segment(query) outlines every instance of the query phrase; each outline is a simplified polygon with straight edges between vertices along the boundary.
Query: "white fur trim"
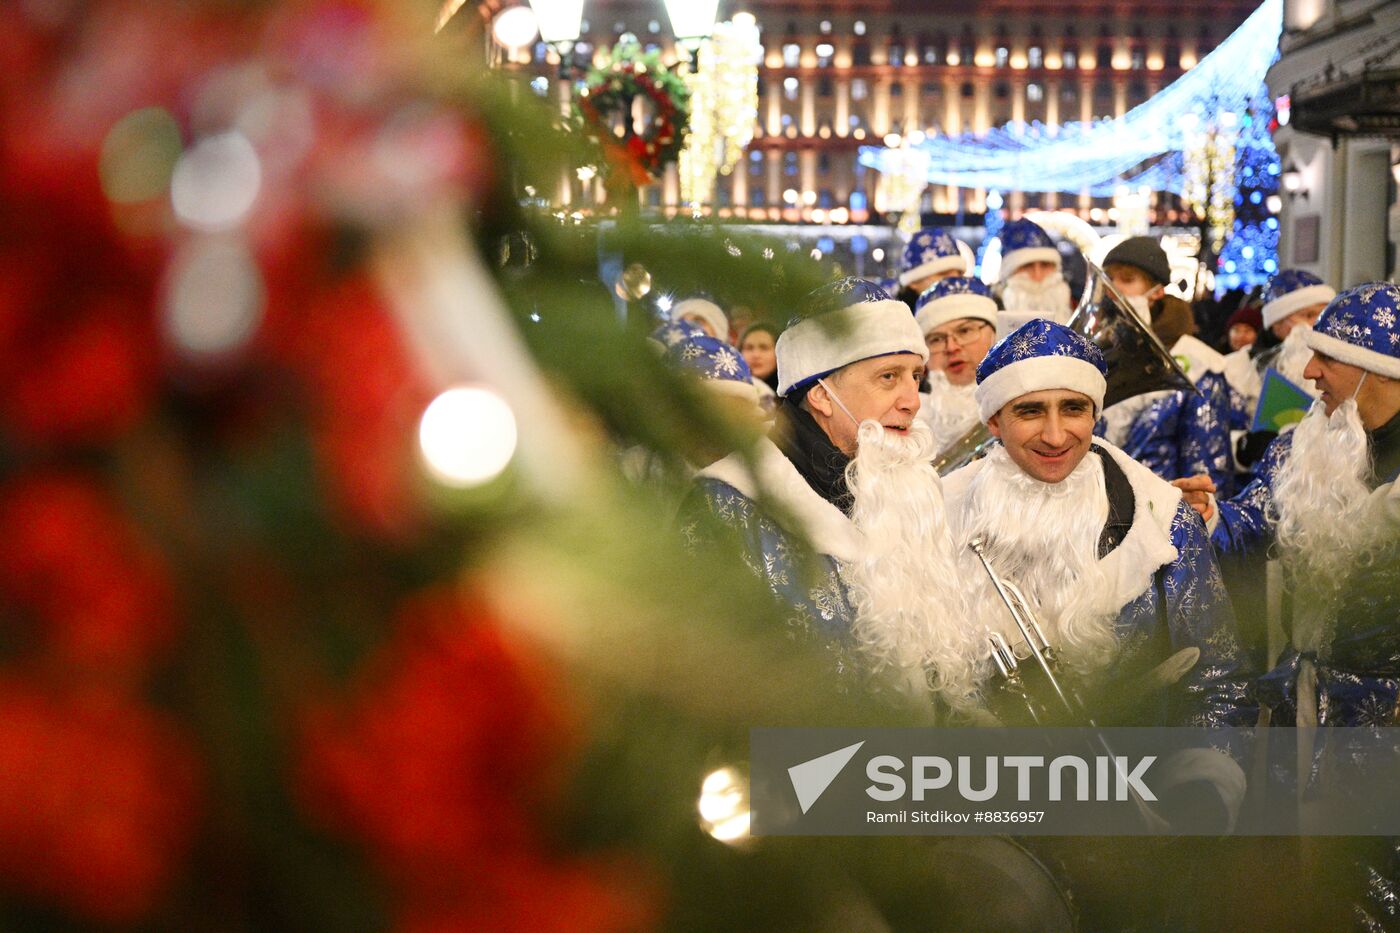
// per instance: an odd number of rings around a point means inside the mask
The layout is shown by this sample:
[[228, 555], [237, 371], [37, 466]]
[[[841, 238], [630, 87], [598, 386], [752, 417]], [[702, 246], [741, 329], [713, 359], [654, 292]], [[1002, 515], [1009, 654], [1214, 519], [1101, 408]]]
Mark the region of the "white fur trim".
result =
[[[1171, 541], [1171, 529], [1182, 492], [1113, 445], [1101, 439], [1094, 439], [1093, 444], [1116, 462], [1128, 480], [1134, 495], [1134, 513], [1131, 528], [1121, 543], [1099, 562], [1110, 585], [1103, 602], [1104, 612], [1117, 612], [1139, 597], [1152, 586], [1154, 575], [1159, 568], [1177, 559], [1178, 553]], [[984, 459], [975, 461], [943, 478], [944, 497], [950, 515], [960, 507], [973, 479], [986, 464]], [[1007, 503], [1006, 508], [1016, 508], [1015, 503]]]
[[751, 500], [760, 501], [760, 494], [767, 497], [799, 527], [790, 530], [802, 534], [819, 553], [847, 562], [859, 560], [863, 549], [863, 535], [840, 509], [822, 497], [810, 486], [784, 454], [767, 438], [759, 440], [753, 452], [757, 473], [757, 478], [742, 452], [733, 453], [701, 470], [697, 475], [726, 483]]
[[1003, 255], [998, 275], [1000, 281], [1004, 282], [1023, 266], [1029, 263], [1045, 261], [1054, 263], [1057, 268], [1061, 268], [1061, 257], [1057, 249], [1053, 247], [1027, 247], [1020, 249], [1013, 250]]
[[1304, 341], [1309, 348], [1343, 363], [1358, 367], [1367, 371], [1391, 378], [1400, 379], [1400, 359], [1359, 346], [1329, 335], [1310, 330], [1304, 334]]
[[1205, 374], [1213, 372], [1218, 373], [1225, 371], [1226, 357], [1194, 336], [1186, 335], [1181, 337], [1171, 349], [1172, 355], [1177, 358], [1178, 363], [1186, 361], [1182, 368], [1193, 383], [1197, 383]]
[[1007, 403], [1025, 394], [1050, 389], [1065, 389], [1083, 393], [1093, 401], [1096, 415], [1102, 411], [1106, 385], [1105, 376], [1091, 363], [1071, 356], [1046, 356], [1028, 358], [1007, 365], [978, 383], [976, 394], [980, 416], [984, 424]]
[[925, 335], [935, 328], [952, 321], [967, 318], [982, 320], [996, 328], [998, 311], [995, 301], [985, 296], [971, 293], [959, 293], [946, 296], [926, 303], [916, 314], [916, 320]]
[[958, 270], [960, 274], [968, 274], [968, 265], [965, 259], [961, 254], [950, 256], [944, 256], [932, 261], [914, 267], [900, 274], [898, 278], [900, 286], [906, 286], [914, 282], [939, 273], [952, 270]]
[[914, 354], [927, 364], [928, 352], [923, 335], [908, 306], [901, 301], [890, 299], [876, 302], [861, 302], [798, 322], [784, 330], [775, 347], [779, 380], [778, 394], [786, 396], [796, 383], [829, 373], [855, 362], [879, 356], [905, 352]]
[[1246, 399], [1251, 413], [1262, 387], [1261, 378], [1253, 359], [1249, 356], [1249, 347], [1245, 347], [1227, 354], [1224, 358], [1223, 372], [1229, 385]]
[[688, 316], [700, 318], [710, 324], [715, 333], [715, 338], [727, 344], [729, 343], [730, 323], [723, 310], [711, 301], [701, 298], [688, 298], [676, 304], [672, 309], [672, 317], [677, 320], [681, 320]]
[[743, 382], [739, 381], [720, 379], [704, 379], [702, 383], [705, 390], [753, 402], [758, 405], [760, 395], [759, 390], [752, 380]]
[[1263, 305], [1261, 311], [1263, 327], [1269, 328], [1298, 310], [1318, 304], [1326, 304], [1336, 297], [1337, 293], [1332, 287], [1325, 284], [1317, 284], [1297, 289]]
[[1227, 754], [1215, 748], [1198, 747], [1183, 749], [1167, 756], [1160, 766], [1154, 785], [1162, 791], [1194, 780], [1206, 780], [1216, 788], [1227, 811], [1227, 824], [1223, 832], [1233, 832], [1247, 787], [1246, 776], [1238, 763]]

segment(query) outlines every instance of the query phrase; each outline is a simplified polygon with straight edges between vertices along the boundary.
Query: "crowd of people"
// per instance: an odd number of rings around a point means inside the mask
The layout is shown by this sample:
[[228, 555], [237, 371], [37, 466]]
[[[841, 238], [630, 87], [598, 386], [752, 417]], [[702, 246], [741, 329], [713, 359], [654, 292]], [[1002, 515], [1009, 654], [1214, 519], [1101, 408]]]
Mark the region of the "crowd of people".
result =
[[[1400, 690], [1400, 648], [1385, 578], [1400, 512], [1400, 288], [1370, 282], [1339, 293], [1307, 272], [1284, 270], [1230, 318], [1228, 354], [1198, 339], [1190, 305], [1165, 293], [1172, 274], [1162, 245], [1149, 237], [1130, 237], [1108, 252], [1102, 266], [1127, 307], [1181, 365], [1193, 388], [1147, 392], [1104, 405], [1113, 356], [1068, 323], [1073, 309], [1058, 250], [1049, 233], [1024, 218], [1004, 227], [999, 281], [990, 287], [971, 275], [971, 252], [942, 229], [920, 230], [904, 252], [896, 296], [873, 282], [850, 277], [815, 290], [785, 330], [761, 322], [732, 335], [722, 307], [707, 299], [682, 300], [658, 335], [670, 357], [765, 433], [756, 450], [734, 450], [698, 467], [681, 523], [691, 541], [704, 535], [706, 512], [736, 532], [747, 563], [792, 610], [796, 625], [829, 651], [841, 675], [928, 697], [943, 715], [974, 720], [997, 712], [997, 641], [1024, 657], [1028, 649], [980, 560], [1023, 591], [1066, 675], [1092, 682], [1149, 682], [1162, 700], [1145, 719], [1124, 711], [1124, 724], [1393, 723]], [[1297, 423], [1261, 428], [1256, 410], [1270, 369], [1314, 399]], [[941, 474], [933, 467], [939, 454], [979, 430], [991, 439], [978, 458]], [[804, 541], [819, 555], [816, 572], [798, 559]]]

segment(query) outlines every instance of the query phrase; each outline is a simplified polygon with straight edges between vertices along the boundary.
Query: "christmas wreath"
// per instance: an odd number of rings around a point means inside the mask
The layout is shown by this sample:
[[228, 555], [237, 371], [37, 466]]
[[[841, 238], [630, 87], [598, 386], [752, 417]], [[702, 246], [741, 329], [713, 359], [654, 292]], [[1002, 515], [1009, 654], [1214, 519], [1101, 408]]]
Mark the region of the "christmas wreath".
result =
[[[656, 52], [646, 52], [634, 41], [621, 41], [615, 47], [602, 65], [592, 67], [585, 78], [583, 88], [576, 100], [576, 113], [584, 129], [602, 148], [608, 171], [620, 170], [633, 185], [640, 186], [658, 178], [666, 164], [677, 159], [682, 149], [689, 116], [689, 91], [680, 77], [667, 69]], [[639, 98], [644, 102], [643, 125], [639, 128], [632, 115], [634, 102]]]

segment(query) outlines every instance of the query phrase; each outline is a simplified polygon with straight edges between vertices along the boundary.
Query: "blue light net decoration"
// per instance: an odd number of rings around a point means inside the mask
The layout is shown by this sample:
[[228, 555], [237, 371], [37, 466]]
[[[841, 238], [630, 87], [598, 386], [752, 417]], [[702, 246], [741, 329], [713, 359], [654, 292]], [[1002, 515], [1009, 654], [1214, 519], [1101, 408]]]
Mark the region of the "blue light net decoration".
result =
[[1241, 130], [1236, 149], [1234, 211], [1233, 227], [1219, 258], [1217, 291], [1250, 287], [1268, 280], [1278, 269], [1277, 255], [1279, 236], [1278, 219], [1268, 207], [1269, 198], [1278, 192], [1281, 167], [1279, 157], [1268, 128], [1273, 116], [1273, 109], [1266, 93], [1260, 93], [1241, 120]]
[[[1191, 113], [1209, 121], [1218, 113], [1246, 114], [1261, 90], [1266, 72], [1277, 56], [1282, 24], [1283, 0], [1265, 0], [1236, 31], [1188, 72], [1142, 104], [1116, 119], [1048, 126], [1041, 123], [1012, 123], [981, 135], [933, 136], [912, 150], [923, 158], [914, 168], [931, 184], [1009, 191], [1087, 193], [1109, 197], [1122, 186], [1180, 193], [1183, 158], [1192, 124], [1181, 117]], [[895, 169], [889, 149], [863, 146], [858, 161], [877, 170]], [[912, 151], [903, 149], [899, 158], [909, 160]], [[898, 168], [908, 174], [906, 160]]]

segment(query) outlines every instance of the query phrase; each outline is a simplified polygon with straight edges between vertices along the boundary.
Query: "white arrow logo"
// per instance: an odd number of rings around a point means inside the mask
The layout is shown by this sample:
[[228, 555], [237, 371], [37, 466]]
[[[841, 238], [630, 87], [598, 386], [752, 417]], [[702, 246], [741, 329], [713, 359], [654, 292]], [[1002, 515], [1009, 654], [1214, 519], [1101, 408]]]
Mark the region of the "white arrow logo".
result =
[[863, 741], [788, 768], [789, 775], [803, 814], [816, 802], [863, 745]]

